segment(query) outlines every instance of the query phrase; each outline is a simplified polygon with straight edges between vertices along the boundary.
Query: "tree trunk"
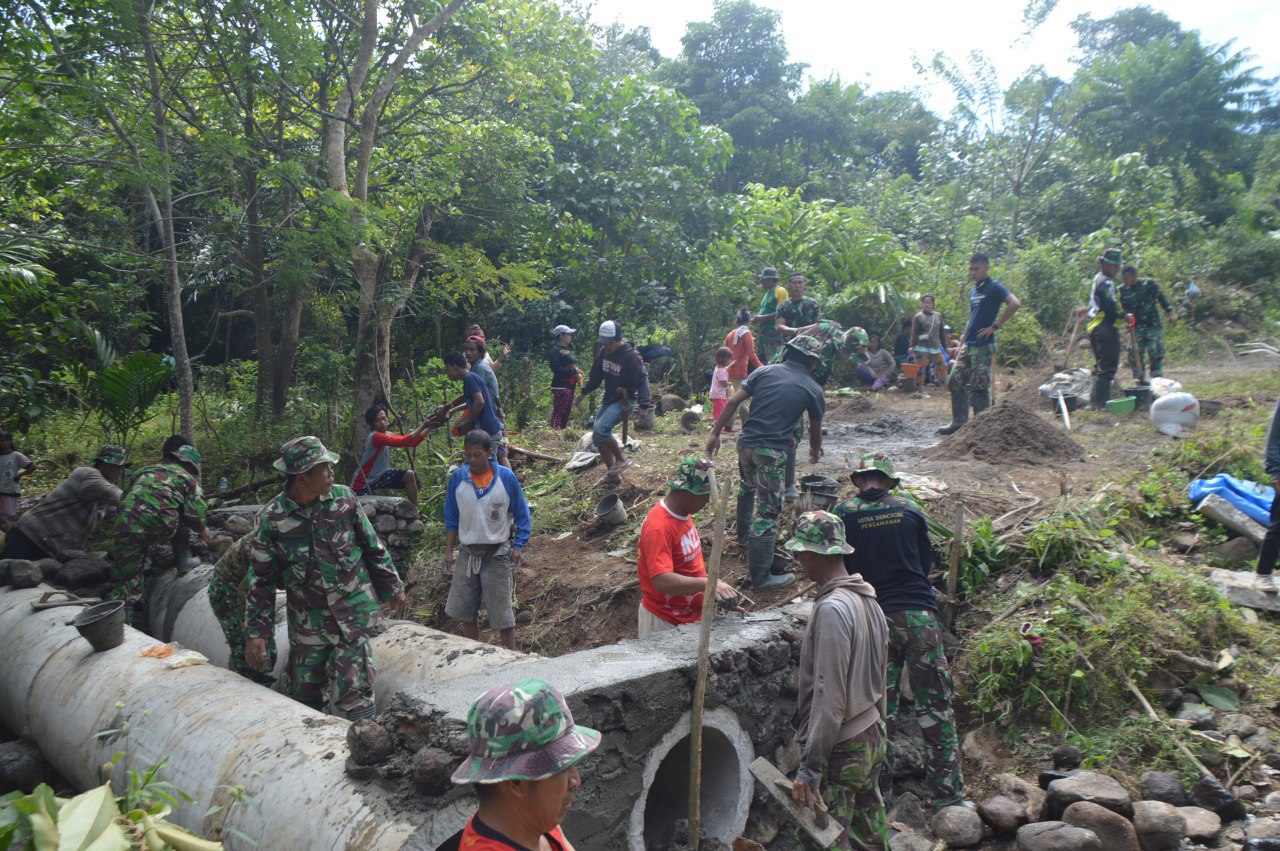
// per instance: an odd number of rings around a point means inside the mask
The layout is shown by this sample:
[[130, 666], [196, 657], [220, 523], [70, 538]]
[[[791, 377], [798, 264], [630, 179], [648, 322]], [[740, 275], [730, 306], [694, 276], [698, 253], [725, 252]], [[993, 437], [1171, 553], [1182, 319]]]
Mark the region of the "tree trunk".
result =
[[281, 311], [277, 350], [270, 366], [272, 372], [271, 385], [272, 390], [271, 403], [272, 416], [278, 418], [283, 415], [291, 389], [296, 358], [300, 343], [300, 325], [302, 312], [311, 291], [308, 287], [296, 286], [289, 291], [287, 300]]

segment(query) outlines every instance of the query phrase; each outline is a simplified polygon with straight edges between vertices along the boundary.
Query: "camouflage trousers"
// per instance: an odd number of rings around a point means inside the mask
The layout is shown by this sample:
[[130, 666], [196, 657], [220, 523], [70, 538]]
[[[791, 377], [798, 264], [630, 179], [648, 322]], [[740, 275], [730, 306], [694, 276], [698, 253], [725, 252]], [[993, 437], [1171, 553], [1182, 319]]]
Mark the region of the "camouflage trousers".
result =
[[738, 456], [740, 480], [737, 497], [739, 503], [754, 500], [754, 510], [751, 526], [751, 536], [756, 537], [774, 537], [782, 509], [787, 451], [758, 447], [740, 447]]
[[758, 358], [762, 364], [769, 364], [774, 356], [780, 351], [784, 342], [781, 336], [775, 331], [766, 332], [762, 330], [755, 335], [755, 347]]
[[[832, 847], [862, 851], [889, 851], [889, 841], [885, 805], [878, 786], [878, 776], [886, 756], [888, 738], [884, 722], [878, 721], [863, 733], [835, 745], [824, 768], [821, 782], [822, 796], [832, 818], [845, 828]], [[807, 832], [797, 829], [797, 845], [805, 849], [818, 848]]]
[[947, 383], [948, 389], [952, 392], [966, 391], [971, 392], [986, 392], [991, 382], [992, 360], [994, 345], [967, 346], [958, 357]]
[[1162, 367], [1165, 353], [1162, 327], [1136, 327], [1134, 331], [1136, 343], [1136, 352], [1131, 344], [1129, 354], [1129, 362], [1135, 379], [1141, 380], [1143, 376], [1138, 361], [1138, 354], [1141, 354], [1143, 364], [1149, 370], [1151, 377], [1162, 377]]
[[334, 706], [349, 715], [374, 709], [374, 694], [373, 687], [377, 673], [367, 637], [353, 644], [291, 644], [284, 676], [285, 694], [313, 708], [323, 711], [327, 699], [331, 696]]
[[140, 610], [146, 607], [142, 602], [146, 596], [148, 581], [154, 578], [149, 559], [149, 551], [152, 546], [169, 541], [174, 537], [175, 529], [164, 527], [153, 529], [130, 526], [126, 529], [116, 528], [113, 545], [113, 564], [112, 577], [116, 586], [112, 593], [113, 598], [125, 601], [126, 606]]
[[928, 610], [912, 610], [886, 614], [889, 630], [889, 648], [886, 695], [889, 743], [882, 789], [891, 790], [894, 766], [893, 734], [896, 716], [900, 708], [900, 687], [904, 671], [908, 674], [915, 712], [927, 751], [926, 777], [933, 805], [944, 806], [958, 803], [964, 798], [964, 785], [959, 759], [959, 745], [952, 704], [954, 693], [953, 681], [943, 647], [941, 630], [936, 613]]
[[932, 363], [940, 386], [947, 386], [948, 382], [947, 365], [941, 352], [929, 352], [918, 354], [916, 362], [919, 366], [915, 381], [918, 389], [925, 386], [928, 375], [928, 367]]
[[268, 660], [266, 672], [260, 672], [250, 668], [245, 660], [246, 620], [248, 580], [237, 586], [233, 586], [214, 575], [207, 588], [212, 611], [228, 643], [230, 652], [229, 665], [232, 670], [254, 681], [270, 685], [274, 680], [271, 674], [275, 667], [278, 656], [274, 632], [269, 633], [265, 638], [267, 646]]

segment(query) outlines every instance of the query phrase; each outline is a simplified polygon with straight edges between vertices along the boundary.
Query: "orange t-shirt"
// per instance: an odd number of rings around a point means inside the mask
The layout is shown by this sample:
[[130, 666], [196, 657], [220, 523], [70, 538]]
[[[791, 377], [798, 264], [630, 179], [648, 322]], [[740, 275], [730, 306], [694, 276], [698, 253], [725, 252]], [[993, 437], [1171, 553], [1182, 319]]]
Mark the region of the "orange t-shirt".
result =
[[698, 622], [701, 618], [703, 592], [692, 595], [668, 595], [657, 590], [652, 583], [654, 577], [663, 573], [673, 572], [683, 576], [706, 578], [706, 573], [700, 539], [695, 525], [690, 517], [680, 517], [672, 513], [661, 499], [648, 514], [642, 526], [638, 548], [638, 569], [643, 607], [668, 623], [678, 624]]
[[[529, 851], [479, 820], [478, 814], [473, 814], [462, 833], [458, 847], [462, 851], [524, 851]], [[552, 831], [544, 835], [555, 851], [574, 851], [573, 847], [562, 834], [560, 827], [556, 826]]]
[[492, 464], [491, 464], [486, 474], [477, 474], [473, 471], [469, 471], [470, 477], [477, 489], [484, 490], [489, 487], [493, 480], [495, 473]]

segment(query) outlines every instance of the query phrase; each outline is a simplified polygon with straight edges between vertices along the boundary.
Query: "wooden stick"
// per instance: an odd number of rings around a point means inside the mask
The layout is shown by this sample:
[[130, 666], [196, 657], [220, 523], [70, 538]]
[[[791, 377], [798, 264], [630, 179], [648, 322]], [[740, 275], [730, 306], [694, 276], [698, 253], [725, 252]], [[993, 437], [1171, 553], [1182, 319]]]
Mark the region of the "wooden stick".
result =
[[1077, 315], [1075, 326], [1068, 344], [1063, 366], [1063, 371], [1069, 369], [1069, 365], [1074, 348], [1081, 322], [1081, 317]]
[[508, 444], [508, 452], [520, 454], [532, 459], [560, 463], [564, 463], [564, 459], [559, 458], [535, 451], [517, 446], [513, 444]]
[[957, 501], [953, 518], [953, 534], [950, 550], [950, 561], [947, 585], [948, 602], [946, 620], [949, 629], [953, 627], [958, 609], [956, 598], [958, 583], [958, 574], [963, 546], [964, 506], [962, 502]]
[[709, 664], [709, 642], [716, 606], [716, 593], [720, 564], [724, 543], [728, 496], [728, 488], [721, 492], [717, 484], [714, 467], [708, 472], [712, 496], [716, 503], [715, 527], [710, 561], [707, 566], [707, 578], [702, 609], [697, 668], [690, 724], [690, 764], [688, 809], [689, 845], [697, 851], [700, 840], [700, 808], [702, 732], [706, 686]]

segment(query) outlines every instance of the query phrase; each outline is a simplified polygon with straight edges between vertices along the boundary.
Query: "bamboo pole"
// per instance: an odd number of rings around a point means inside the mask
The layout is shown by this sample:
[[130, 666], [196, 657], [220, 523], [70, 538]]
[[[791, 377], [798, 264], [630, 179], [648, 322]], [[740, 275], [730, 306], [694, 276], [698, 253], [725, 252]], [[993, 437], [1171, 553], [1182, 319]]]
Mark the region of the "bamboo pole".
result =
[[950, 550], [950, 561], [947, 585], [948, 602], [946, 616], [948, 629], [953, 628], [958, 608], [956, 596], [958, 591], [958, 576], [961, 557], [963, 551], [964, 505], [957, 500], [953, 517], [953, 534]]
[[700, 840], [700, 809], [702, 734], [705, 695], [709, 664], [709, 644], [716, 606], [716, 592], [720, 563], [723, 550], [729, 489], [719, 490], [713, 467], [709, 472], [712, 497], [716, 505], [712, 550], [707, 569], [707, 578], [701, 617], [697, 670], [690, 722], [690, 762], [688, 816], [690, 846], [697, 851]]

